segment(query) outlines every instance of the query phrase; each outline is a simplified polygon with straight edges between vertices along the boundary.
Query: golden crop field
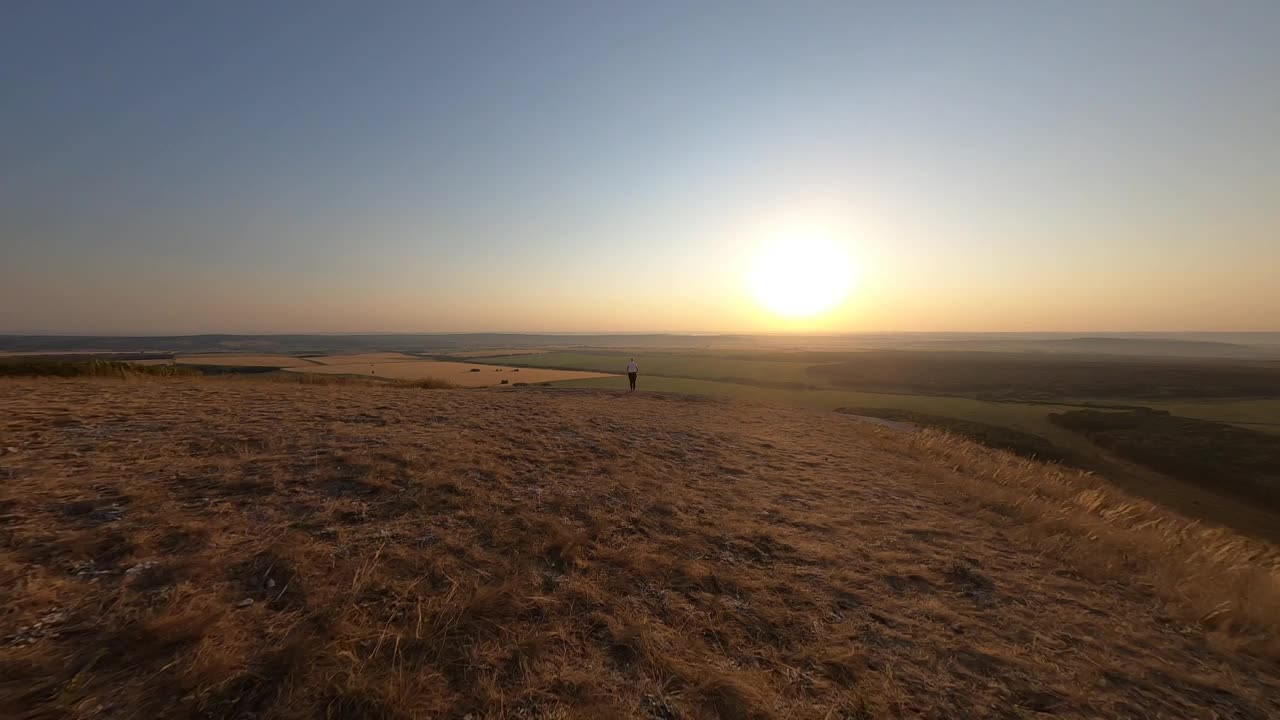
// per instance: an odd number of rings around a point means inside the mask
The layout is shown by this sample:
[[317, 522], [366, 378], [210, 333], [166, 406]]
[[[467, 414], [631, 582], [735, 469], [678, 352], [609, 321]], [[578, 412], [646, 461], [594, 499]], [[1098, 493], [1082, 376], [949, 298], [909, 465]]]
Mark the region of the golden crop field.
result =
[[[326, 365], [347, 365], [363, 363], [378, 363], [397, 362], [420, 361], [421, 358], [396, 352], [377, 352], [375, 353], [367, 353], [311, 357], [305, 358], [311, 362]], [[299, 361], [299, 365], [304, 364]]]

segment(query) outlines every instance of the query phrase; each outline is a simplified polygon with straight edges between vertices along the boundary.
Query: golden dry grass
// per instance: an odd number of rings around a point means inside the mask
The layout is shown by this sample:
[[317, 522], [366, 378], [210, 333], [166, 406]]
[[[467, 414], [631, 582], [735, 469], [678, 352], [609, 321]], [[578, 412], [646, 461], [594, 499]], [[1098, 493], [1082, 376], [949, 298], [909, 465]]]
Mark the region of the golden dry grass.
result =
[[[523, 383], [528, 384], [569, 380], [610, 377], [603, 373], [532, 368], [515, 368], [504, 366], [438, 361], [418, 360], [410, 362], [391, 362], [314, 365], [303, 367], [285, 368], [291, 372], [315, 374], [358, 375], [397, 380], [415, 380], [429, 378], [437, 378], [461, 387], [483, 387], [500, 385], [504, 379], [508, 384]], [[625, 378], [619, 378], [620, 385], [625, 385]]]
[[396, 362], [420, 361], [421, 358], [397, 352], [378, 352], [374, 353], [367, 353], [308, 357], [310, 361], [324, 365], [347, 365], [364, 363], [369, 364]]
[[0, 717], [454, 718], [615, 717], [683, 718], [1070, 717], [1265, 718], [1280, 714], [1276, 548], [1192, 523], [1116, 493], [1094, 478], [1048, 468], [932, 433], [904, 433], [821, 412], [680, 396], [555, 389], [425, 390], [375, 383], [300, 384], [241, 379], [41, 380], [0, 381], [0, 448], [0, 535]]

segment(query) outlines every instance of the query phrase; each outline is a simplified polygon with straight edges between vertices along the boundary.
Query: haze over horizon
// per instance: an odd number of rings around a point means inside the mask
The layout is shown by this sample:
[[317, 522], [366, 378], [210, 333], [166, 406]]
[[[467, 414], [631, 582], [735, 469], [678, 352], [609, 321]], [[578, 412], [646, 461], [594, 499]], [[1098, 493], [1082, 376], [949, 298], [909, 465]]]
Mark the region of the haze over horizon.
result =
[[7, 11], [0, 37], [0, 244], [0, 332], [135, 335], [214, 333], [489, 332], [1276, 331], [1280, 310], [1280, 81], [1280, 3], [1244, 1], [1215, 4], [1148, 0], [1123, 4], [923, 3], [487, 4], [466, 6], [225, 3], [196, 8], [160, 3], [20, 3]]

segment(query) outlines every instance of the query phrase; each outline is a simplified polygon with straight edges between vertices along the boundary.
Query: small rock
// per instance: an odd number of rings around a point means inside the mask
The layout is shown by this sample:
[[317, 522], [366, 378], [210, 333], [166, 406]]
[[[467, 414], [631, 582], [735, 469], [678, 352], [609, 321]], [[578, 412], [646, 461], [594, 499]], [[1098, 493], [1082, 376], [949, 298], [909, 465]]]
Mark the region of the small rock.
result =
[[5, 449], [7, 453], [15, 453], [19, 452], [19, 449], [15, 447], [11, 446], [7, 446]]
[[236, 607], [241, 608], [245, 608], [251, 606], [255, 601], [251, 598], [245, 598], [236, 603]]
[[266, 583], [266, 587], [269, 588], [273, 588], [277, 585], [274, 579], [268, 579]]
[[115, 504], [108, 507], [96, 509], [89, 514], [89, 518], [98, 522], [110, 522], [117, 521], [123, 518], [124, 514], [124, 509]]

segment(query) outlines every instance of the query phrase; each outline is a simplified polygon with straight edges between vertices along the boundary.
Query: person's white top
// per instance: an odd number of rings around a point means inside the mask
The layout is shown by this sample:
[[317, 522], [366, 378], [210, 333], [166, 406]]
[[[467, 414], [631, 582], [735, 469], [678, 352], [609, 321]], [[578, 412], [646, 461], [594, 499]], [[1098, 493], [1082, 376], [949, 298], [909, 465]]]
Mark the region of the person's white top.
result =
[[627, 373], [634, 373], [638, 372], [638, 365], [633, 361], [627, 365]]

